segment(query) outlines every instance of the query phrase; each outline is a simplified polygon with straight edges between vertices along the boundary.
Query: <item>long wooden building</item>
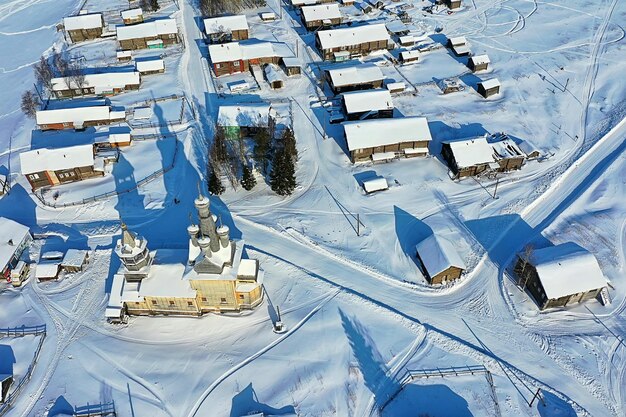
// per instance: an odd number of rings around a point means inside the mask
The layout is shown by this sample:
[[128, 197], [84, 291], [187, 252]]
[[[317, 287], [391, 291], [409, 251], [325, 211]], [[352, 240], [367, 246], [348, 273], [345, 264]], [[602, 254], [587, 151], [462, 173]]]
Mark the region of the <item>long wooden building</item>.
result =
[[323, 59], [326, 60], [343, 61], [358, 56], [365, 56], [375, 51], [389, 49], [391, 44], [391, 38], [384, 24], [371, 24], [337, 29], [325, 30], [316, 32], [316, 45], [320, 51]]
[[121, 49], [126, 50], [144, 49], [148, 48], [153, 49], [163, 48], [165, 46], [175, 44], [180, 42], [176, 21], [173, 19], [161, 19], [137, 24], [129, 26], [118, 26], [116, 29], [117, 39]]
[[347, 120], [351, 120], [383, 118], [393, 118], [394, 107], [390, 91], [386, 89], [375, 89], [349, 92], [342, 94], [342, 100], [343, 110]]
[[114, 109], [107, 105], [90, 105], [88, 106], [42, 110], [36, 111], [36, 123], [41, 130], [83, 129], [87, 127], [103, 125], [124, 121], [126, 117], [125, 110], [121, 109], [120, 110]]
[[205, 33], [210, 43], [222, 43], [245, 40], [249, 38], [249, 26], [245, 15], [234, 15], [230, 16], [225, 16], [213, 17], [204, 19], [204, 23]]
[[338, 3], [329, 3], [325, 4], [308, 6], [301, 7], [301, 19], [304, 26], [309, 30], [315, 30], [328, 27], [337, 26], [341, 24], [343, 20]]
[[344, 131], [350, 158], [353, 163], [368, 161], [378, 162], [387, 161], [400, 157], [410, 157], [425, 156], [429, 154], [428, 146], [432, 139], [426, 118], [420, 117], [390, 118], [348, 122], [343, 123]]
[[131, 90], [139, 90], [141, 82], [140, 73], [135, 71], [127, 71], [123, 72], [114, 72], [91, 74], [85, 74], [82, 85], [78, 85], [73, 77], [66, 77], [54, 78], [51, 80], [52, 90], [57, 98], [70, 98], [91, 95], [111, 96]]
[[100, 38], [103, 32], [104, 21], [101, 13], [93, 13], [91, 14], [85, 14], [67, 17], [63, 19], [64, 28], [71, 41], [75, 43]]
[[20, 154], [21, 171], [30, 184], [33, 190], [43, 187], [47, 187], [79, 181], [104, 175], [104, 162], [99, 160], [99, 167], [95, 157], [94, 147], [91, 143], [77, 146], [54, 148], [46, 148], [27, 151]]
[[218, 77], [221, 76], [248, 71], [251, 65], [280, 64], [283, 53], [279, 49], [283, 44], [277, 44], [270, 42], [251, 39], [244, 41], [209, 45], [208, 49], [213, 71]]
[[384, 76], [380, 68], [372, 64], [362, 64], [362, 65], [332, 68], [326, 70], [326, 80], [333, 93], [337, 94], [352, 91], [379, 88], [383, 87]]

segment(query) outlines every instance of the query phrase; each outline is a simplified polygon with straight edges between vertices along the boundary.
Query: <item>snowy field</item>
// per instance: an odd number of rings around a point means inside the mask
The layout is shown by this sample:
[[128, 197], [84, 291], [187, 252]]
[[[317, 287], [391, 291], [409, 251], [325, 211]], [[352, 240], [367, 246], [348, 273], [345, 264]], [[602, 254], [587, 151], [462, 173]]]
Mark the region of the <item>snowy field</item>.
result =
[[[387, 79], [408, 83], [409, 92], [392, 96], [398, 115], [427, 117], [433, 138], [429, 157], [398, 160], [385, 164], [351, 164], [341, 126], [328, 124], [324, 102], [331, 93], [317, 83], [323, 63], [295, 12], [276, 0], [259, 10], [246, 10], [252, 38], [286, 43], [304, 65], [302, 76], [287, 78], [285, 88], [274, 91], [248, 74], [213, 78], [207, 64], [207, 48], [202, 39], [200, 15], [193, 0], [164, 1], [154, 17], [174, 17], [185, 44], [137, 54], [143, 58], [163, 54], [167, 72], [143, 77], [141, 89], [111, 97], [113, 106], [152, 107], [151, 119], [128, 121], [139, 140], [124, 148], [106, 176], [53, 188], [44, 195], [45, 201], [66, 204], [109, 193], [117, 195], [65, 208], [52, 208], [35, 197], [20, 170], [19, 153], [33, 146], [79, 134], [39, 132], [19, 109], [20, 95], [34, 84], [32, 64], [55, 48], [83, 58], [90, 68], [117, 67], [115, 38], [68, 45], [56, 27], [62, 18], [83, 10], [102, 11], [113, 24], [128, 1], [1, 0], [0, 9], [0, 91], [0, 174], [10, 174], [12, 190], [0, 198], [0, 215], [28, 225], [38, 238], [31, 250], [34, 261], [41, 246], [58, 250], [91, 248], [94, 257], [87, 270], [44, 285], [31, 278], [22, 288], [0, 287], [0, 327], [47, 324], [48, 333], [32, 377], [6, 416], [55, 416], [67, 408], [114, 401], [118, 416], [237, 417], [254, 412], [308, 416], [609, 416], [626, 416], [626, 151], [626, 43], [625, 39], [626, 2], [615, 0], [572, 0], [560, 3], [536, 0], [464, 0], [463, 8], [449, 15], [441, 8], [430, 14], [421, 10], [432, 2], [407, 0], [411, 31], [439, 45], [449, 36], [466, 36], [475, 55], [487, 53], [493, 66], [485, 73], [468, 73], [465, 58], [454, 57], [446, 48], [433, 49], [414, 65], [393, 65], [400, 49], [362, 59], [380, 66]], [[207, 315], [201, 318], [134, 317], [125, 325], [107, 324], [104, 315], [113, 275], [120, 265], [112, 250], [120, 234], [120, 222], [147, 238], [150, 249], [187, 248], [187, 227], [199, 183], [205, 183], [207, 156], [218, 108], [222, 103], [270, 101], [286, 124], [293, 123], [298, 148], [297, 189], [291, 197], [277, 197], [261, 179], [252, 191], [230, 188], [211, 204], [234, 238], [245, 238], [247, 256], [258, 258], [265, 273], [266, 299], [256, 310], [238, 315]], [[541, 313], [533, 300], [516, 286], [510, 269], [516, 253], [530, 243], [538, 247], [574, 241], [594, 254], [611, 286], [612, 304], [605, 306], [596, 301]], [[441, 141], [498, 132], [533, 143], [545, 156], [495, 180], [484, 178], [453, 181], [440, 155]], [[418, 269], [414, 246], [432, 232], [450, 239], [469, 268], [458, 282], [430, 287]], [[418, 379], [400, 388], [406, 371], [483, 365], [492, 374], [495, 398], [484, 375]], [[29, 336], [15, 339], [0, 338], [0, 353], [11, 351], [17, 377], [27, 370], [38, 339]], [[502, 93], [486, 100], [475, 92], [478, 80], [496, 77], [502, 84]], [[384, 10], [364, 15], [352, 6], [340, 9], [354, 21], [386, 22], [392, 19]], [[361, 181], [376, 176], [386, 177], [390, 189], [366, 196]], [[456, 76], [466, 89], [443, 96], [436, 82]], [[279, 306], [289, 332], [279, 335], [271, 331], [274, 306]], [[240, 80], [249, 81], [253, 89], [231, 96], [227, 85]], [[267, 24], [258, 17], [262, 11], [274, 11], [281, 18]], [[539, 389], [544, 400], [528, 404]]]

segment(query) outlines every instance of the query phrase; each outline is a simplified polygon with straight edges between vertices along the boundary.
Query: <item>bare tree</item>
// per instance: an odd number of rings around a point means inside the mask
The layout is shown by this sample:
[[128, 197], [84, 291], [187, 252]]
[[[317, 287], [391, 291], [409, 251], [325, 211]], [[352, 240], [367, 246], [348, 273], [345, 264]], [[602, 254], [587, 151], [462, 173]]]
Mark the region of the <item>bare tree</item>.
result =
[[69, 76], [70, 66], [69, 61], [64, 57], [62, 53], [56, 52], [53, 56], [53, 67], [59, 77], [65, 77]]
[[80, 89], [82, 95], [83, 88], [85, 85], [85, 77], [84, 70], [82, 64], [77, 60], [73, 60], [68, 66], [68, 74], [66, 78], [66, 84], [68, 84], [68, 88]]
[[21, 109], [24, 113], [24, 114], [30, 118], [34, 118], [38, 109], [40, 102], [38, 97], [32, 90], [27, 90], [22, 94], [21, 101]]
[[33, 69], [35, 73], [35, 77], [38, 83], [45, 88], [48, 92], [52, 92], [52, 78], [54, 78], [54, 71], [50, 63], [45, 57], [41, 56], [39, 61], [33, 65]]

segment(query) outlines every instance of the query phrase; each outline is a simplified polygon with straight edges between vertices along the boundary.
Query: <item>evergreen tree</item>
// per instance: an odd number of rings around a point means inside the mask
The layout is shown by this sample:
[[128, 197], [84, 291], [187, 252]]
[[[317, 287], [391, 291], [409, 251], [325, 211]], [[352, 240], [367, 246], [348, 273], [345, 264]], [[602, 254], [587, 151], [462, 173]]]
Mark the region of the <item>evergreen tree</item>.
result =
[[213, 195], [221, 195], [225, 190], [225, 189], [220, 179], [216, 174], [215, 171], [212, 171], [210, 176], [208, 188], [210, 193]]
[[229, 157], [227, 149], [224, 129], [221, 127], [217, 127], [214, 137], [214, 140], [211, 151], [211, 158], [215, 161], [213, 162], [223, 163], [228, 161]]
[[29, 90], [23, 93], [21, 99], [21, 109], [24, 113], [24, 114], [30, 118], [34, 118], [39, 105], [39, 100], [36, 94]]
[[295, 137], [293, 131], [288, 127], [283, 133], [282, 137], [283, 143], [285, 150], [289, 156], [295, 160], [297, 159], [297, 153], [296, 142]]
[[270, 185], [272, 190], [279, 195], [284, 196], [291, 195], [296, 188], [295, 169], [293, 159], [287, 152], [284, 147], [279, 149], [274, 153], [274, 157], [272, 163], [272, 170], [270, 174]]
[[257, 183], [252, 171], [248, 166], [249, 165], [244, 165], [243, 170], [241, 182], [241, 184], [244, 189], [248, 191], [252, 189], [256, 184]]
[[253, 155], [257, 163], [261, 166], [261, 170], [263, 174], [267, 174], [267, 168], [269, 160], [269, 155], [271, 143], [271, 137], [266, 129], [261, 128], [255, 136], [255, 143]]
[[152, 11], [157, 11], [161, 8], [160, 7], [158, 3], [158, 0], [150, 0], [150, 6]]

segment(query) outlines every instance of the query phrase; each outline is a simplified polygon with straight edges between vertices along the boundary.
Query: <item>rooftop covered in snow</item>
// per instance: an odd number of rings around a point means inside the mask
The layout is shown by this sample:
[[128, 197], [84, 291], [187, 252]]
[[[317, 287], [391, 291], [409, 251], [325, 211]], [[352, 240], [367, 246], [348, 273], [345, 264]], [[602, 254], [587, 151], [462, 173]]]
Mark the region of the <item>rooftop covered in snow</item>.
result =
[[67, 17], [63, 19], [64, 26], [67, 31], [75, 30], [88, 29], [101, 28], [103, 25], [103, 19], [101, 13], [93, 13], [89, 14], [85, 14]]
[[372, 64], [364, 64], [362, 65], [343, 67], [326, 70], [331, 80], [332, 84], [336, 87], [366, 83], [385, 79], [384, 76], [380, 68]]
[[301, 8], [301, 12], [306, 22], [329, 19], [340, 19], [342, 16], [339, 7], [339, 3], [326, 3], [317, 5], [305, 6]]
[[428, 125], [427, 119], [423, 117], [405, 117], [401, 118], [378, 119], [350, 122], [343, 123], [347, 144], [350, 151], [400, 143], [405, 142], [431, 141], [432, 139]]
[[204, 19], [205, 33], [208, 35], [223, 32], [230, 32], [240, 30], [249, 30], [248, 22], [245, 15], [234, 15], [230, 16], [225, 16], [213, 17]]
[[138, 39], [156, 37], [163, 35], [174, 34], [178, 32], [176, 21], [173, 19], [161, 19], [129, 26], [117, 26], [117, 37], [118, 41], [134, 39]]
[[0, 246], [0, 270], [4, 268], [14, 255], [18, 247], [29, 235], [29, 228], [26, 226], [5, 217], [0, 217], [0, 231], [1, 235]]
[[20, 154], [21, 171], [24, 175], [44, 171], [55, 171], [69, 169], [79, 167], [94, 166], [94, 156], [93, 145], [88, 144], [69, 147], [49, 148], [36, 149], [24, 152]]
[[342, 94], [344, 103], [347, 113], [358, 113], [368, 111], [392, 110], [394, 107], [390, 91], [385, 89], [374, 89], [372, 90], [368, 90], [348, 92]]
[[359, 44], [384, 40], [390, 41], [390, 37], [384, 24], [372, 24], [329, 30], [318, 31], [316, 35], [318, 38], [322, 49], [329, 49], [338, 48], [344, 46], [358, 45]]
[[493, 149], [488, 143], [486, 138], [481, 136], [482, 137], [475, 137], [443, 142], [449, 146], [452, 152], [458, 168], [465, 168], [483, 164], [488, 164], [494, 162]]
[[464, 262], [450, 241], [436, 234], [432, 234], [416, 245], [416, 250], [427, 272], [431, 277], [439, 274], [452, 267], [459, 268], [465, 270], [466, 266]]
[[[81, 88], [94, 88], [96, 93], [109, 90], [115, 88], [122, 88], [128, 85], [140, 85], [140, 77], [139, 72], [133, 71], [122, 71], [118, 72], [111, 72], [91, 74], [84, 74], [84, 83]], [[58, 77], [51, 80], [53, 91], [61, 91], [71, 89], [79, 88], [75, 81], [72, 77]]]

